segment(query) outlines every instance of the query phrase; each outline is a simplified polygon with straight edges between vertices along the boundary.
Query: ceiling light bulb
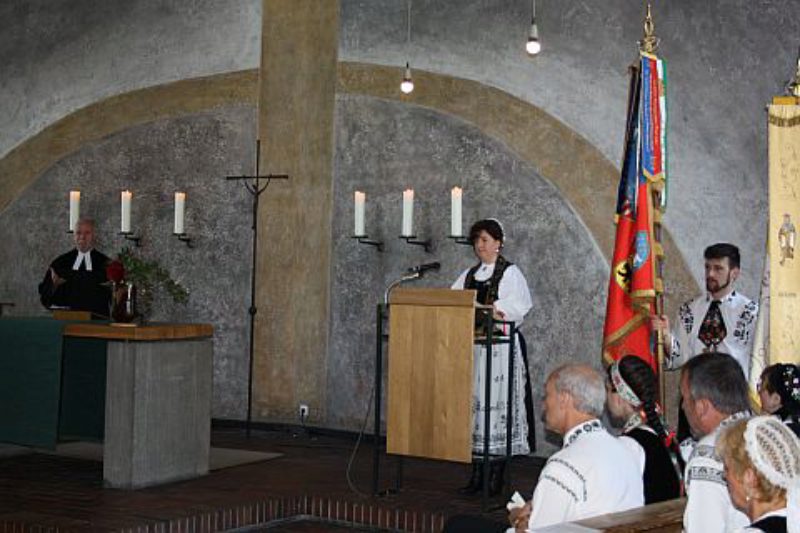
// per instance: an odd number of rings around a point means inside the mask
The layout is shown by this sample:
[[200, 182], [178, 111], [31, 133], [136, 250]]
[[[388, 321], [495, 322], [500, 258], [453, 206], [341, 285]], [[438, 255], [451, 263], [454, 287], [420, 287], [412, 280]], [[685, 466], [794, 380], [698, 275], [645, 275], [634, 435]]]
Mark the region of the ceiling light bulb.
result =
[[414, 84], [412, 80], [410, 67], [408, 62], [406, 65], [404, 77], [401, 83], [400, 87], [401, 91], [405, 94], [411, 93], [414, 89]]
[[541, 44], [539, 40], [538, 32], [538, 28], [534, 18], [532, 22], [529, 35], [528, 40], [526, 44], [526, 50], [529, 55], [536, 55], [540, 53], [541, 49]]

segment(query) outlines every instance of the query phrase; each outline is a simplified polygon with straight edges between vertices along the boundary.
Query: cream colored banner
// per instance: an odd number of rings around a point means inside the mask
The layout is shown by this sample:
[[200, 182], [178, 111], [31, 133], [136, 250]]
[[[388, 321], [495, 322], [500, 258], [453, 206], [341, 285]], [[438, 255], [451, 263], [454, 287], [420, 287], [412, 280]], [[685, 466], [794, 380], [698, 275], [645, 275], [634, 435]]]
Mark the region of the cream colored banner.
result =
[[769, 364], [780, 362], [800, 363], [800, 255], [796, 253], [797, 238], [795, 226], [800, 220], [800, 105], [770, 105], [768, 109], [769, 115], [769, 233], [768, 240], [770, 265], [769, 342]]

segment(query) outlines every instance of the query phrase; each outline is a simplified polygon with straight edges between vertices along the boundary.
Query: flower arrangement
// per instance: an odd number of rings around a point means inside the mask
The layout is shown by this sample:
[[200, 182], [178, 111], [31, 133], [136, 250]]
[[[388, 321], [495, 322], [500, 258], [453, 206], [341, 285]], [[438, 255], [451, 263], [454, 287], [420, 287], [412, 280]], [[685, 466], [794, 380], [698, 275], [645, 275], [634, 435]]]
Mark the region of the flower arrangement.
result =
[[[136, 305], [138, 306], [139, 316], [148, 316], [152, 309], [153, 300], [156, 293], [163, 290], [170, 296], [175, 303], [184, 304], [188, 301], [189, 292], [187, 288], [174, 280], [166, 269], [154, 260], [147, 260], [136, 256], [131, 249], [126, 247], [118, 253], [117, 259], [110, 261], [106, 267], [106, 275], [108, 279], [114, 286], [114, 298], [118, 292], [117, 287], [124, 285], [136, 287]], [[131, 290], [128, 288], [128, 298], [131, 299]]]

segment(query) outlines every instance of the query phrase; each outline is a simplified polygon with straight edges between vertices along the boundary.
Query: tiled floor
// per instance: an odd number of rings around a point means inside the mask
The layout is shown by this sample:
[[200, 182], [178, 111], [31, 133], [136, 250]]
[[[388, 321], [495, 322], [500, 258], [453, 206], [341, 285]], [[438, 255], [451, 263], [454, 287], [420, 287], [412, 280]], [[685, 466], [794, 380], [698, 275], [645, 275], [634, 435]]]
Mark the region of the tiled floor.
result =
[[[455, 513], [480, 513], [480, 497], [459, 495], [456, 491], [466, 481], [468, 466], [458, 464], [412, 459], [404, 460], [402, 489], [398, 494], [371, 498], [372, 449], [370, 444], [362, 445], [355, 457], [348, 486], [346, 471], [356, 441], [348, 437], [332, 436], [296, 435], [289, 431], [253, 431], [249, 439], [241, 429], [222, 428], [212, 431], [213, 446], [283, 453], [280, 458], [215, 471], [202, 478], [134, 491], [107, 489], [102, 485], [102, 463], [37, 453], [0, 457], [0, 532], [16, 531], [217, 531], [222, 530], [308, 532], [315, 531], [336, 531], [343, 526], [319, 521], [330, 520], [369, 526], [366, 531], [438, 531], [446, 517]], [[513, 487], [529, 492], [538, 474], [539, 460], [515, 459], [513, 469]], [[382, 460], [383, 488], [393, 484], [394, 458]], [[501, 519], [506, 515], [500, 508], [504, 501], [497, 498], [493, 516]], [[275, 519], [285, 520], [268, 529], [251, 527]]]

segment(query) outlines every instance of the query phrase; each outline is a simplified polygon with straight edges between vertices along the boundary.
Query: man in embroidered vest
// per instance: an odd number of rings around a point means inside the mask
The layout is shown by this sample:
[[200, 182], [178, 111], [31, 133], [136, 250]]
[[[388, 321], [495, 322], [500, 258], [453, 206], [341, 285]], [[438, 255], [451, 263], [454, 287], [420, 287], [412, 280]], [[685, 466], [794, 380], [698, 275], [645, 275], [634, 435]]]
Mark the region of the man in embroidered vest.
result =
[[[677, 326], [671, 330], [667, 315], [654, 316], [651, 321], [654, 329], [662, 331], [666, 357], [665, 362], [667, 370], [678, 369], [698, 353], [719, 352], [730, 354], [740, 365], [746, 378], [748, 375], [758, 308], [758, 304], [735, 290], [734, 285], [740, 274], [740, 252], [734, 244], [718, 243], [706, 248], [704, 253], [705, 265], [706, 294], [684, 303], [679, 308]], [[683, 412], [680, 411], [678, 428], [678, 440], [683, 441], [688, 437], [689, 429]]]
[[[599, 420], [603, 412], [606, 396], [605, 380], [601, 374], [587, 365], [568, 364], [558, 368], [549, 375], [545, 386], [544, 416], [546, 428], [564, 436], [562, 449], [550, 457], [542, 471], [532, 497], [524, 506], [511, 510], [509, 520], [514, 530], [523, 532], [532, 529], [635, 508], [643, 505], [643, 485], [641, 472], [634, 456], [619, 439], [609, 434]], [[481, 517], [453, 517], [446, 525], [445, 532], [503, 532], [508, 525], [492, 523]]]
[[692, 358], [682, 369], [680, 385], [683, 406], [693, 435], [699, 440], [688, 461], [685, 473], [687, 500], [683, 523], [685, 533], [708, 533], [732, 531], [746, 526], [749, 522], [747, 516], [734, 508], [728, 492], [722, 462], [715, 452], [715, 444], [722, 429], [733, 422], [749, 416], [748, 386], [740, 365], [729, 355], [721, 353], [704, 353]]
[[76, 248], [56, 258], [50, 265], [39, 287], [40, 301], [47, 308], [57, 307], [83, 311], [88, 311], [103, 317], [109, 316], [110, 288], [103, 284], [107, 281], [106, 268], [109, 258], [93, 248], [95, 240], [95, 224], [92, 219], [82, 218], [75, 225], [74, 239]]

